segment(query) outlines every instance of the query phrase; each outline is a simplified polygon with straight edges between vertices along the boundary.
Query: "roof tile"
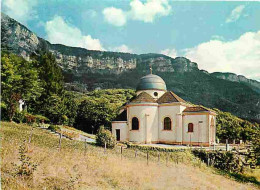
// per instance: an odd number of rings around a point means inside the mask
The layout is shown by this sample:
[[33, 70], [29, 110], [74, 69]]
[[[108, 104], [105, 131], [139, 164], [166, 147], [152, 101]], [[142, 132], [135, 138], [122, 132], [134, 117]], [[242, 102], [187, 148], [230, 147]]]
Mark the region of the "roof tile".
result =
[[161, 104], [165, 103], [180, 102], [186, 103], [185, 100], [184, 100], [178, 96], [174, 93], [170, 91], [169, 91], [165, 93], [157, 100], [157, 103]]
[[201, 106], [195, 106], [193, 107], [188, 107], [182, 112], [204, 112], [205, 111], [209, 112], [212, 111], [208, 109]]
[[131, 99], [131, 103], [156, 103], [156, 102], [153, 98], [152, 96], [145, 92], [141, 92], [137, 97], [132, 100]]

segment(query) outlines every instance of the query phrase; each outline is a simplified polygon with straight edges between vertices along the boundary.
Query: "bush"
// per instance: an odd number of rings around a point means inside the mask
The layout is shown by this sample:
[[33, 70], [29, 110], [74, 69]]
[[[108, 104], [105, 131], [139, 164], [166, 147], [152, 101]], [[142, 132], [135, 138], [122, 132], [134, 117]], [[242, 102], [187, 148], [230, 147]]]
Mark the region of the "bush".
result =
[[15, 171], [16, 175], [19, 175], [25, 177], [32, 177], [33, 174], [37, 167], [37, 164], [32, 162], [31, 159], [31, 158], [28, 154], [28, 149], [24, 141], [19, 147], [19, 158], [20, 164], [18, 165], [13, 163], [13, 164], [15, 167]]
[[54, 132], [60, 131], [60, 127], [56, 125], [51, 125], [47, 128], [50, 130]]
[[49, 122], [50, 121], [47, 117], [40, 115], [34, 115], [36, 122], [39, 123]]
[[116, 142], [115, 138], [110, 131], [104, 128], [104, 126], [101, 126], [98, 131], [98, 132], [96, 136], [96, 143], [99, 147], [100, 146], [104, 147], [105, 146], [105, 142], [106, 142], [107, 148], [114, 148], [116, 144]]
[[6, 120], [4, 121], [8, 120], [7, 107], [5, 103], [3, 102], [0, 103], [1, 111], [1, 120]]
[[21, 111], [17, 111], [14, 116], [13, 121], [17, 122], [18, 123], [23, 123], [25, 120], [25, 112], [23, 111], [19, 112]]
[[225, 170], [223, 171], [238, 173], [243, 173], [244, 166], [243, 162], [237, 153], [228, 151], [207, 151], [203, 150], [193, 149], [192, 151], [194, 155], [202, 160], [206, 163], [208, 163], [212, 166], [218, 169]]
[[34, 115], [27, 113], [25, 113], [26, 122], [27, 124], [31, 124], [35, 122], [36, 118]]
[[139, 151], [152, 151], [159, 152], [157, 151], [162, 152], [184, 152], [188, 149], [184, 148], [174, 148], [156, 147], [143, 145], [133, 144], [128, 142], [126, 143], [127, 147], [128, 148], [141, 150]]

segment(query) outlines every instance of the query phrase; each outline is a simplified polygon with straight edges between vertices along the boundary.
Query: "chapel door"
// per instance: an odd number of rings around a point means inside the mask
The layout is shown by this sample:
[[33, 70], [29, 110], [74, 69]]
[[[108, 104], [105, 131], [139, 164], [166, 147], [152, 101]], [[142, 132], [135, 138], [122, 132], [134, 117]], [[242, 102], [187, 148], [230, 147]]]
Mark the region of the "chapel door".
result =
[[116, 140], [119, 141], [120, 141], [120, 129], [116, 129]]

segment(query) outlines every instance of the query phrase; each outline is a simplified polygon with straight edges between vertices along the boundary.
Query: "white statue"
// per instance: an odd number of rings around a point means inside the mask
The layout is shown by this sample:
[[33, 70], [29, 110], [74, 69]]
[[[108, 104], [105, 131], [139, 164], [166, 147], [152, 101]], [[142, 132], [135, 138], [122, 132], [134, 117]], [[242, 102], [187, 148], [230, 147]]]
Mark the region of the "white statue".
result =
[[19, 110], [20, 112], [23, 111], [23, 106], [25, 103], [21, 98], [19, 101]]

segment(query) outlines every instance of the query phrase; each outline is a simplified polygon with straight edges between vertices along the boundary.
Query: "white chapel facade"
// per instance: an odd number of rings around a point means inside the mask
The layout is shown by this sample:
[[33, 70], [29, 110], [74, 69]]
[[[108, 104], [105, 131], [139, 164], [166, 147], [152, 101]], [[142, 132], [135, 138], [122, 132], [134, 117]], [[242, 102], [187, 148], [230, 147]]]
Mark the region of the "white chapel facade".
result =
[[117, 141], [128, 141], [138, 143], [146, 143], [144, 144], [156, 143], [173, 144], [188, 145], [209, 146], [215, 143], [216, 135], [216, 113], [209, 109], [199, 106], [192, 106], [172, 92], [167, 90], [164, 80], [160, 77], [152, 73], [141, 78], [136, 90], [137, 96], [124, 105], [121, 110], [115, 121], [112, 121], [112, 132], [116, 137]]

